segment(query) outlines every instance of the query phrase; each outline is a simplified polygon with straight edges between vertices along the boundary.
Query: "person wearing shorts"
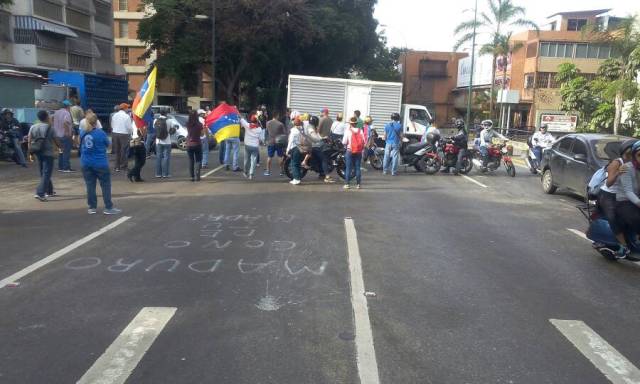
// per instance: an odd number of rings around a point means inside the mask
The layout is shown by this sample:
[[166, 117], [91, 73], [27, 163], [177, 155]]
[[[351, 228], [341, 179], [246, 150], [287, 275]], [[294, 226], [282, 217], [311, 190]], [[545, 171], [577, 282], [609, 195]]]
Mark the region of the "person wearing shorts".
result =
[[267, 149], [268, 159], [266, 168], [264, 172], [265, 176], [271, 176], [271, 166], [273, 157], [277, 154], [280, 159], [279, 162], [280, 176], [284, 175], [282, 167], [283, 166], [286, 143], [277, 143], [276, 139], [286, 134], [285, 127], [283, 123], [279, 121], [279, 113], [275, 112], [273, 115], [271, 120], [267, 122], [267, 133], [268, 131]]

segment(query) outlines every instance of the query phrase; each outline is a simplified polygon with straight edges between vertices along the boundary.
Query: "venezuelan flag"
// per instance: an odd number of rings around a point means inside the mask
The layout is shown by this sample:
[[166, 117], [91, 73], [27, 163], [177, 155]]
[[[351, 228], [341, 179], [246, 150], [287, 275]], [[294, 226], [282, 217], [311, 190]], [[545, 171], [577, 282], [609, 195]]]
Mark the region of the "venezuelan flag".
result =
[[240, 114], [236, 107], [223, 103], [222, 103], [211, 112], [205, 119], [205, 124], [218, 142], [231, 138], [238, 138], [240, 135]]
[[153, 123], [153, 114], [150, 108], [151, 105], [155, 96], [157, 68], [155, 66], [137, 94], [132, 106], [132, 115], [137, 127], [141, 128], [146, 125], [149, 126]]

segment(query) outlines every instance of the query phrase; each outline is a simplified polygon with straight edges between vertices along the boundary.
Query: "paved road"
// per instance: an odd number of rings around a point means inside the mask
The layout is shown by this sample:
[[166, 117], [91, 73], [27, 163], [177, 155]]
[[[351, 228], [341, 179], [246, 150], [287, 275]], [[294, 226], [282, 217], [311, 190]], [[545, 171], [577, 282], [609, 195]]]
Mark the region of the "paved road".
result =
[[[36, 169], [22, 170], [7, 164], [0, 164], [0, 242], [0, 281], [25, 269], [27, 274], [0, 289], [0, 383], [340, 383], [377, 382], [371, 373], [377, 368], [380, 383], [614, 383], [618, 376], [635, 379], [634, 364], [640, 363], [640, 314], [637, 264], [606, 262], [590, 249], [589, 243], [567, 229], [583, 230], [586, 223], [575, 207], [579, 200], [569, 195], [543, 196], [538, 180], [520, 168], [514, 180], [501, 171], [494, 175], [424, 176], [410, 170], [393, 179], [371, 171], [364, 173], [364, 189], [348, 191], [310, 179], [296, 188], [276, 176], [248, 182], [238, 174], [219, 170], [197, 185], [187, 181], [186, 158], [178, 153], [172, 161], [174, 178], [163, 182], [153, 179], [151, 166], [144, 169], [147, 183], [129, 184], [119, 174], [114, 180], [114, 201], [125, 211], [121, 217], [87, 216], [80, 174], [56, 174], [54, 181], [61, 196], [43, 204], [32, 198]], [[362, 301], [364, 291], [351, 294], [359, 276], [356, 253], [348, 245], [345, 217], [354, 219], [365, 291], [376, 292]], [[589, 332], [560, 331], [550, 319], [582, 321]], [[607, 378], [598, 356], [617, 370]], [[32, 271], [33, 264], [50, 256], [50, 263]], [[590, 338], [581, 351], [579, 336]], [[365, 336], [369, 325], [372, 342]], [[373, 356], [364, 353], [373, 345]]]

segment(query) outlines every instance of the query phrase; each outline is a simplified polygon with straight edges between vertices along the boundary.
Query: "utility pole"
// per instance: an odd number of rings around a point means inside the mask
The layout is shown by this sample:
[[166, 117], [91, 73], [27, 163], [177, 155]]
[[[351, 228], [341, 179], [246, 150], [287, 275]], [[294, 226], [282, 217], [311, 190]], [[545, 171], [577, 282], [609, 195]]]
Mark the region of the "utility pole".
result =
[[212, 103], [212, 108], [216, 108], [216, 82], [215, 84], [216, 78], [216, 46], [215, 41], [216, 35], [215, 31], [216, 23], [216, 1], [212, 0], [212, 14], [211, 18], [212, 28], [211, 33], [212, 31], [212, 46], [211, 44], [212, 49], [211, 58], [212, 62], [211, 69], [212, 70], [211, 75]]
[[476, 32], [477, 22], [477, 18], [478, 2], [479, 1], [475, 0], [474, 17], [474, 24], [472, 41], [471, 60], [471, 68], [469, 78], [468, 94], [468, 98], [466, 116], [466, 127], [468, 133], [471, 121], [471, 110], [472, 96], [473, 78], [475, 62]]

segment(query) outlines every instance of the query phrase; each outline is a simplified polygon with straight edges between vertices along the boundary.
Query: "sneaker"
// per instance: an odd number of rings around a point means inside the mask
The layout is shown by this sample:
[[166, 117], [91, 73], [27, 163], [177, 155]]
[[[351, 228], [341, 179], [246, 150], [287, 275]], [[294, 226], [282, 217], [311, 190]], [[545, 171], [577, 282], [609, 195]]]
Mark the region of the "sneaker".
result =
[[120, 209], [116, 208], [112, 208], [110, 209], [106, 209], [102, 212], [106, 215], [116, 215], [121, 213], [123, 211]]
[[356, 189], [361, 189], [361, 185], [359, 184], [357, 184]]
[[114, 168], [114, 171], [117, 172], [121, 172], [121, 169], [119, 168]]
[[248, 177], [249, 180], [253, 180], [254, 178], [254, 177], [251, 173]]
[[225, 168], [226, 171], [229, 171], [230, 170], [230, 166], [228, 165], [226, 165]]
[[201, 168], [204, 169], [208, 169], [209, 168], [208, 165], [202, 165]]
[[388, 173], [385, 171], [382, 172], [383, 175], [387, 175]]
[[292, 184], [294, 185], [298, 185], [301, 184], [301, 181], [296, 179], [294, 179]]
[[621, 245], [616, 253], [616, 259], [624, 259], [630, 254], [630, 250], [626, 247]]
[[350, 189], [350, 185], [349, 184], [345, 184], [343, 187], [344, 190], [346, 190]]
[[56, 197], [58, 196], [57, 192], [54, 191], [52, 194], [45, 194], [45, 197]]
[[160, 175], [155, 175], [155, 178], [161, 178], [164, 176]]
[[284, 172], [280, 172], [279, 175], [280, 177], [281, 175], [281, 177], [285, 175]]
[[265, 170], [263, 174], [265, 176], [271, 176], [271, 172], [266, 170]]
[[47, 200], [48, 199], [44, 196], [34, 195], [34, 199], [35, 198], [40, 201], [42, 202], [46, 202]]
[[248, 178], [249, 176], [248, 177], [247, 173], [243, 172], [242, 174], [244, 178]]
[[241, 168], [236, 168], [232, 171], [235, 172], [240, 172], [241, 170]]
[[88, 208], [88, 213], [89, 215], [93, 215], [97, 213], [97, 210], [92, 208], [90, 208], [89, 210]]
[[324, 178], [324, 182], [327, 183], [335, 183], [335, 180], [332, 178], [328, 176]]
[[289, 183], [293, 185], [295, 185], [295, 180], [291, 180]]

